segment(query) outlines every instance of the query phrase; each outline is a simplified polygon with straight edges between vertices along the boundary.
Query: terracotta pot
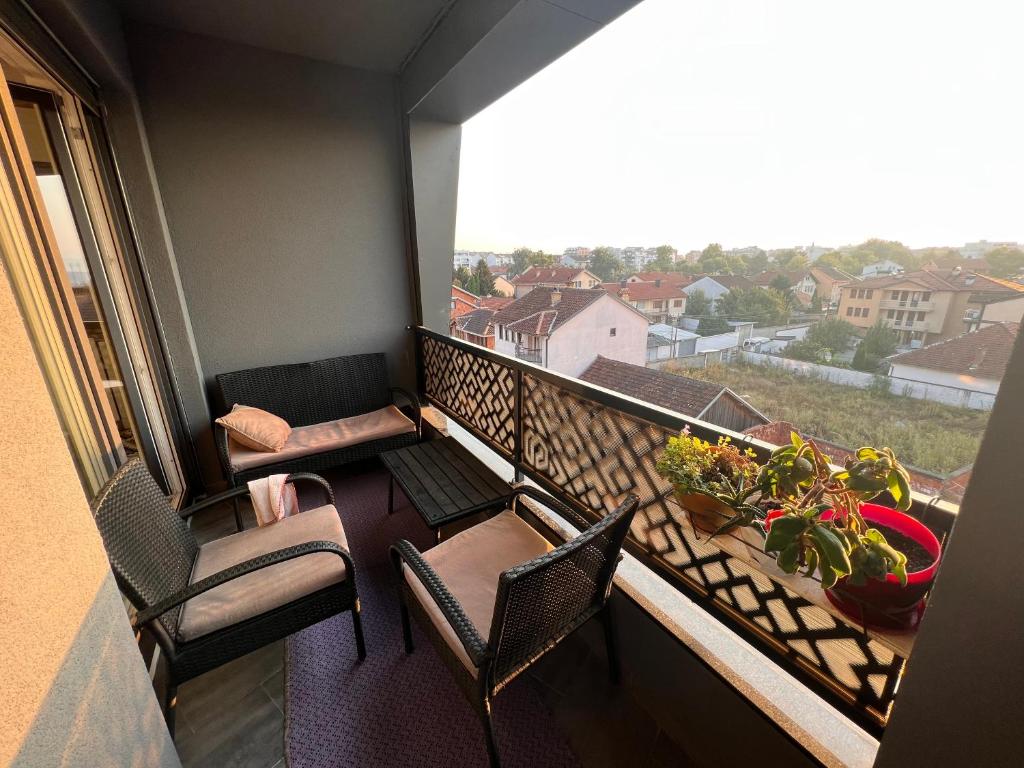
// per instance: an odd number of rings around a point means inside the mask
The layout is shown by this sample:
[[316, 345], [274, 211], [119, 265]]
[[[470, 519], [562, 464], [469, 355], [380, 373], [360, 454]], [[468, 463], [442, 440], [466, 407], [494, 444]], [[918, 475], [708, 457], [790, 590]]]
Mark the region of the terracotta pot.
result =
[[774, 558], [763, 553], [763, 537], [755, 530], [749, 527], [737, 527], [724, 534], [711, 538], [714, 533], [735, 514], [731, 507], [715, 498], [701, 493], [688, 493], [675, 491], [676, 502], [685, 512], [698, 539], [706, 541], [710, 538], [710, 543], [718, 546], [729, 554], [754, 565], [760, 569], [774, 564]]

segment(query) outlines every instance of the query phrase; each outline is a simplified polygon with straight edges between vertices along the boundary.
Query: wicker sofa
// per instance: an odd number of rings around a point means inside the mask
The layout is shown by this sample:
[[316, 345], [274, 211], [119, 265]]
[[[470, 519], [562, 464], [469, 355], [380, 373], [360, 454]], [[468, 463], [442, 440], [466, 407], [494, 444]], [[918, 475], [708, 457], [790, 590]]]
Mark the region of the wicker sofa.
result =
[[[260, 408], [283, 418], [294, 430], [283, 450], [277, 453], [260, 453], [249, 450], [231, 440], [223, 427], [214, 423], [215, 438], [222, 465], [231, 487], [274, 473], [317, 472], [417, 442], [421, 434], [421, 417], [418, 399], [409, 391], [389, 386], [384, 353], [374, 353], [337, 357], [306, 363], [269, 366], [220, 374], [215, 377], [214, 401], [218, 416], [227, 413], [236, 404]], [[406, 401], [407, 414], [403, 414], [396, 406], [396, 397]]]

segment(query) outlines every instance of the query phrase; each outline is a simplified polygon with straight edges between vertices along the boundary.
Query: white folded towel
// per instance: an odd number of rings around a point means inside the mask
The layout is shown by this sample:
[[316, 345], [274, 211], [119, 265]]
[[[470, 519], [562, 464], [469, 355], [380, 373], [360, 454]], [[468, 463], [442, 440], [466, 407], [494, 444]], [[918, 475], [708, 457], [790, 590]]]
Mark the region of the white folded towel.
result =
[[293, 484], [287, 482], [288, 474], [275, 474], [267, 477], [248, 482], [248, 486], [257, 522], [260, 527], [274, 523], [286, 517], [299, 513], [296, 491]]

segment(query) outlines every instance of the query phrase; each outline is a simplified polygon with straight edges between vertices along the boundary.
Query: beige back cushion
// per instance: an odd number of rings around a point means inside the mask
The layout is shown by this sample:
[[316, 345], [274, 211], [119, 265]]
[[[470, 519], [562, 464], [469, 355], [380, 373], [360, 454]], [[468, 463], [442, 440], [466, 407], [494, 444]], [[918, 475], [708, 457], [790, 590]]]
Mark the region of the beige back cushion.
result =
[[293, 430], [285, 420], [271, 413], [257, 408], [236, 404], [230, 413], [217, 419], [216, 422], [225, 428], [233, 440], [256, 451], [267, 452], [276, 452], [281, 450]]

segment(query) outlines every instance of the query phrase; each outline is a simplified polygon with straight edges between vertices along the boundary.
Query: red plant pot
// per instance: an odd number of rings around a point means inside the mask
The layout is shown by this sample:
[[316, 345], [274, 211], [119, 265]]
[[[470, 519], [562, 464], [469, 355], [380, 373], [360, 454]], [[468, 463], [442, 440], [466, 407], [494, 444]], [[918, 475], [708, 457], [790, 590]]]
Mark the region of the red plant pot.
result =
[[[861, 515], [869, 525], [875, 523], [896, 531], [920, 544], [933, 558], [931, 565], [924, 569], [908, 573], [907, 585], [902, 587], [896, 575], [888, 574], [885, 581], [870, 579], [863, 585], [850, 585], [846, 578], [840, 579], [834, 588], [825, 591], [829, 600], [844, 613], [867, 626], [887, 631], [908, 631], [917, 627], [924, 609], [924, 598], [933, 582], [941, 554], [940, 543], [933, 533], [920, 521], [899, 511], [876, 504], [866, 503], [860, 506]], [[821, 518], [828, 519], [832, 512], [825, 512]]]

